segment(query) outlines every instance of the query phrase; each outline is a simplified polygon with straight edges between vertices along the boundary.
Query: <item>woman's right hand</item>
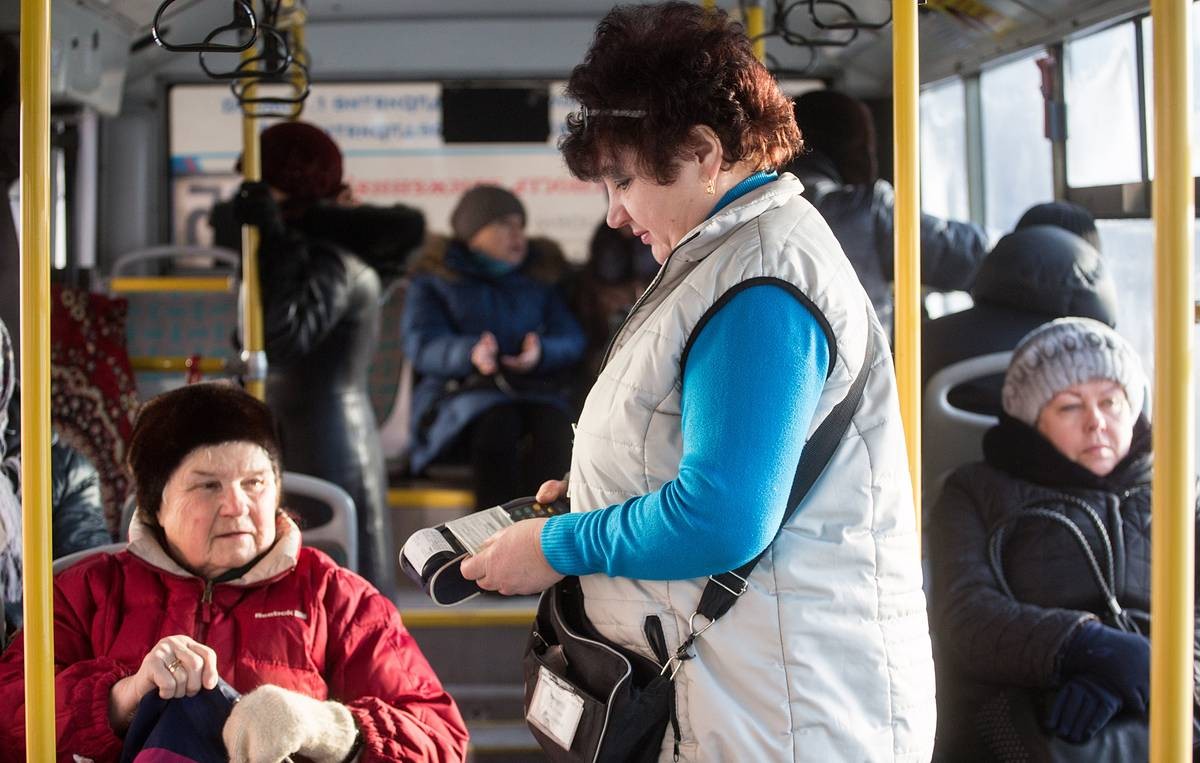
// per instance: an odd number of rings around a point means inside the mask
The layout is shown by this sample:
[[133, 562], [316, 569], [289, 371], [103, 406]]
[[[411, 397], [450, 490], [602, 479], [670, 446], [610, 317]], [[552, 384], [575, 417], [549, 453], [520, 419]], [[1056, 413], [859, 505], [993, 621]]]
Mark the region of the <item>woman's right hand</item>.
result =
[[497, 372], [497, 359], [499, 348], [497, 338], [490, 332], [486, 331], [481, 334], [479, 339], [472, 348], [470, 358], [473, 365], [482, 375], [489, 376]]
[[165, 699], [193, 696], [203, 689], [212, 689], [217, 685], [218, 677], [216, 654], [212, 649], [184, 635], [173, 635], [161, 639], [144, 658], [138, 672], [117, 682], [110, 691], [109, 716], [111, 727], [120, 734], [127, 729], [141, 699], [148, 692], [157, 689], [160, 697]]
[[536, 500], [543, 505], [548, 505], [558, 500], [566, 495], [568, 482], [565, 480], [548, 480], [540, 486], [535, 496]]

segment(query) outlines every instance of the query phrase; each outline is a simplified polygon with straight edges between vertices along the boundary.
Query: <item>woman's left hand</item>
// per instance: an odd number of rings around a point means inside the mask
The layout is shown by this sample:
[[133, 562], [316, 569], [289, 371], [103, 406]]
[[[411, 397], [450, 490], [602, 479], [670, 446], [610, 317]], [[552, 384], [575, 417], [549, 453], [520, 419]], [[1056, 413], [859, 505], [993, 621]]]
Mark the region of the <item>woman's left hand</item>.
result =
[[515, 356], [505, 356], [501, 358], [501, 364], [507, 369], [519, 373], [529, 373], [536, 368], [541, 359], [541, 344], [539, 336], [535, 333], [531, 332], [525, 335], [523, 339], [520, 353]]
[[482, 588], [508, 595], [539, 593], [565, 577], [550, 566], [542, 552], [540, 539], [541, 531], [548, 519], [538, 518], [520, 521], [489, 538], [475, 555], [463, 561], [461, 568], [462, 575], [469, 580], [473, 580]]

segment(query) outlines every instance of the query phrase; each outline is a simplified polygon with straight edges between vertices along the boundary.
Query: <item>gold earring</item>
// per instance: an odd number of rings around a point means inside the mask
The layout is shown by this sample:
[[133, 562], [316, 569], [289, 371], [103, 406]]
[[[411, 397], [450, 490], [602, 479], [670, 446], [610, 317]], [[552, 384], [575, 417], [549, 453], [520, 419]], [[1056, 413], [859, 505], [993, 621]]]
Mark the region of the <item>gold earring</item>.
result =
[[715, 185], [714, 181], [710, 180], [707, 184], [705, 189], [707, 194], [711, 196], [715, 194]]

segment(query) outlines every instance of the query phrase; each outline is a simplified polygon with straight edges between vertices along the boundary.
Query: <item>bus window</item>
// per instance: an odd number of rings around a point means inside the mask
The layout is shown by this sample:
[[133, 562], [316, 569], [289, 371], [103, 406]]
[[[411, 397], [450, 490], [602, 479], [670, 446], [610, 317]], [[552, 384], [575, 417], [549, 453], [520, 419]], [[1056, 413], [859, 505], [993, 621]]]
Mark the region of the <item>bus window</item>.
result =
[[1038, 49], [1010, 62], [985, 70], [981, 74], [981, 87], [984, 170], [985, 227], [993, 240], [1011, 231], [1021, 214], [1033, 204], [1053, 200], [1051, 147], [1043, 132], [1043, 101], [1040, 89], [1040, 73], [1035, 60], [1044, 54]]
[[1065, 47], [1065, 93], [1067, 106], [1067, 169], [1069, 186], [1076, 188], [1137, 182], [1142, 180], [1135, 27], [1128, 22], [1068, 43]]
[[[1153, 153], [1154, 145], [1153, 100], [1153, 54], [1152, 17], [1146, 16], [1142, 20], [1144, 86], [1146, 94], [1146, 112], [1145, 110], [1149, 178], [1153, 180], [1154, 172]], [[1192, 80], [1192, 118], [1191, 123], [1192, 165], [1193, 175], [1200, 176], [1200, 136], [1200, 117], [1197, 113], [1200, 108], [1200, 80], [1193, 75]], [[1194, 2], [1191, 8], [1192, 40], [1192, 64], [1194, 70], [1200, 57], [1197, 53], [1200, 42], [1200, 5]]]
[[962, 79], [956, 78], [925, 89], [920, 95], [921, 171], [922, 211], [944, 219], [963, 220], [970, 219], [966, 167], [965, 89]]
[[[1113, 278], [1120, 286], [1117, 329], [1138, 351], [1147, 373], [1152, 380], [1154, 369], [1154, 224], [1152, 219], [1113, 219], [1097, 221], [1104, 260]], [[1195, 364], [1193, 370], [1195, 388], [1200, 390], [1200, 364]], [[1200, 260], [1200, 226], [1196, 226], [1195, 254]], [[1200, 294], [1200, 261], [1197, 262], [1194, 285]], [[1200, 335], [1196, 335], [1194, 351], [1200, 352]], [[1200, 472], [1200, 448], [1196, 453], [1196, 466]], [[1200, 427], [1200, 407], [1196, 411], [1198, 429]]]

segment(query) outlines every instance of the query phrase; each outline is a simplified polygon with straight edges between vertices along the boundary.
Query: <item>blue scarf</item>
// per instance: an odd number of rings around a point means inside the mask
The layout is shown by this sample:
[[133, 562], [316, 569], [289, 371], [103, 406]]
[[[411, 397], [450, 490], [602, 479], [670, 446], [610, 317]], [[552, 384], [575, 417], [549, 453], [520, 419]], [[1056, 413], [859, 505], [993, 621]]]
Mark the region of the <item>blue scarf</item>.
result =
[[500, 278], [514, 271], [519, 267], [521, 263], [512, 263], [499, 261], [473, 250], [468, 250], [469, 260], [472, 266], [485, 275], [494, 278]]

